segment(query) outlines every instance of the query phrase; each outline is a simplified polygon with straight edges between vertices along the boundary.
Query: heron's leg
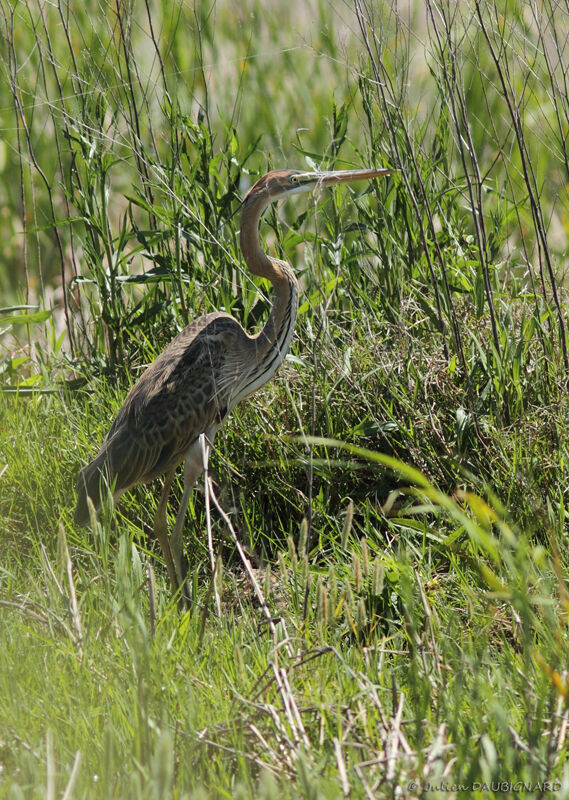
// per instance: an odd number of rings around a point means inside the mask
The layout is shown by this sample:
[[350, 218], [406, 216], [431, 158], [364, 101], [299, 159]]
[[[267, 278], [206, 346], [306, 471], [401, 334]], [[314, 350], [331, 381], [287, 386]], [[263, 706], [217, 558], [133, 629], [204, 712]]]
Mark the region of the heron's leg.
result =
[[[184, 462], [184, 489], [174, 528], [171, 539], [172, 554], [179, 586], [185, 581], [185, 570], [183, 564], [183, 530], [187, 508], [193, 487], [204, 468], [201, 443], [199, 437], [187, 451]], [[217, 428], [212, 426], [204, 434], [212, 446]]]
[[176, 468], [174, 466], [166, 475], [162, 492], [154, 519], [154, 533], [159, 542], [166, 565], [174, 594], [178, 590], [179, 584], [173, 558], [168, 531], [167, 518], [167, 503]]

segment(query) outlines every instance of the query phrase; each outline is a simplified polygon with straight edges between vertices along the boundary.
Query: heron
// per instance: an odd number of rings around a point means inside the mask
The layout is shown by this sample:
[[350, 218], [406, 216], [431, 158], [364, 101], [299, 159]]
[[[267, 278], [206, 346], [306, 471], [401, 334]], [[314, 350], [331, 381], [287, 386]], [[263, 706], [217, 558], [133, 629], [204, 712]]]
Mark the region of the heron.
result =
[[[204, 468], [201, 440], [203, 434], [212, 447], [217, 432], [236, 405], [270, 380], [284, 359], [291, 344], [298, 310], [299, 283], [289, 263], [265, 253], [260, 244], [259, 227], [262, 214], [270, 204], [282, 198], [339, 184], [381, 177], [397, 171], [391, 168], [369, 168], [355, 170], [327, 171], [275, 170], [261, 177], [246, 194], [241, 209], [240, 245], [245, 263], [252, 274], [269, 280], [272, 285], [273, 303], [267, 321], [258, 333], [250, 334], [228, 313], [215, 311], [204, 315], [187, 325], [146, 369], [131, 388], [94, 459], [81, 470], [77, 483], [77, 502], [74, 518], [78, 525], [90, 523], [89, 497], [96, 513], [110, 490], [115, 501], [128, 489], [139, 483], [145, 484], [164, 474], [164, 483], [153, 521], [154, 534], [159, 543], [174, 594], [185, 591], [185, 560], [183, 554], [183, 527], [192, 489]], [[172, 533], [168, 529], [167, 512], [169, 496], [176, 470], [184, 462], [183, 491]]]

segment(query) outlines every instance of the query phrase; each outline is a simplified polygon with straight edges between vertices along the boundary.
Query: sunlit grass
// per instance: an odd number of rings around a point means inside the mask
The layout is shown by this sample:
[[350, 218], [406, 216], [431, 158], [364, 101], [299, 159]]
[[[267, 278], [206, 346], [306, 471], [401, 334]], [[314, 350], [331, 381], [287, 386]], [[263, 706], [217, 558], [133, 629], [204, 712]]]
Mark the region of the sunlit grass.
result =
[[[391, 464], [389, 484], [402, 487], [412, 480], [420, 487], [397, 497], [389, 515], [357, 501], [352, 512], [329, 503], [309, 558], [303, 554], [303, 530], [296, 531], [297, 542], [261, 566], [258, 576], [277, 624], [277, 649], [229, 545], [224, 545], [223, 619], [202, 608], [208, 597], [208, 572], [198, 569], [194, 612], [181, 616], [172, 600], [164, 569], [124, 519], [78, 538], [70, 525], [70, 510], [63, 514], [60, 530], [40, 494], [22, 545], [4, 536], [1, 654], [3, 784], [27, 794], [49, 784], [46, 771], [53, 756], [58, 791], [68, 784], [75, 759], [79, 759], [73, 791], [75, 795], [160, 797], [175, 785], [181, 796], [193, 796], [199, 787], [210, 796], [252, 796], [294, 783], [303, 790], [331, 792], [346, 780], [357, 793], [410, 781], [435, 783], [450, 762], [454, 781], [500, 780], [506, 767], [518, 780], [535, 781], [562, 776], [567, 601], [555, 556], [557, 539], [552, 525], [547, 544], [535, 543], [505, 520], [499, 507], [467, 494], [450, 499], [403, 465], [381, 456], [366, 467], [379, 480], [387, 480], [381, 464]], [[23, 448], [9, 459], [14, 474], [32, 473], [18, 489], [31, 492], [44, 471]], [[288, 714], [270, 665], [277, 653], [303, 724]], [[51, 405], [52, 434], [67, 462], [74, 444], [65, 440], [65, 416], [59, 399]], [[241, 519], [254, 520], [257, 507], [279, 503], [264, 492], [247, 492], [248, 502]], [[365, 453], [337, 451], [329, 468], [333, 473]], [[47, 453], [56, 496], [68, 483], [65, 475], [53, 470], [57, 458]], [[149, 569], [156, 573], [156, 616], [150, 613]], [[28, 429], [28, 437], [41, 439], [39, 431]], [[8, 407], [7, 421], [18, 418]], [[216, 537], [224, 535], [216, 521]]]

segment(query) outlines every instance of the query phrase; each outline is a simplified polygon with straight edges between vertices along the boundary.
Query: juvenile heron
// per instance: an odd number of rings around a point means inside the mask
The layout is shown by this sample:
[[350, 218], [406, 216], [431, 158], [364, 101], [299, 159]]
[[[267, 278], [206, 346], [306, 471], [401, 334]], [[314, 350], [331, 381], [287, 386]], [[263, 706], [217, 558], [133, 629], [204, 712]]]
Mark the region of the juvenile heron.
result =
[[[203, 469], [200, 437], [203, 433], [212, 444], [217, 431], [234, 407], [271, 378], [283, 360], [290, 346], [298, 310], [298, 283], [290, 264], [265, 254], [259, 241], [259, 224], [262, 213], [272, 201], [318, 188], [383, 176], [396, 171], [392, 169], [365, 169], [345, 171], [311, 172], [284, 170], [270, 172], [256, 182], [242, 202], [240, 245], [245, 262], [252, 274], [268, 279], [273, 285], [274, 302], [267, 322], [259, 333], [251, 335], [228, 313], [214, 312], [202, 316], [183, 329], [138, 379], [128, 394], [94, 460], [81, 471], [77, 485], [76, 523], [83, 525], [89, 522], [88, 496], [98, 511], [109, 486], [115, 500], [127, 489], [138, 483], [146, 483], [165, 473], [164, 485], [154, 520], [154, 531], [160, 545], [174, 592], [184, 585], [183, 526], [192, 488]], [[184, 489], [172, 535], [168, 534], [167, 503], [176, 468], [184, 461]]]

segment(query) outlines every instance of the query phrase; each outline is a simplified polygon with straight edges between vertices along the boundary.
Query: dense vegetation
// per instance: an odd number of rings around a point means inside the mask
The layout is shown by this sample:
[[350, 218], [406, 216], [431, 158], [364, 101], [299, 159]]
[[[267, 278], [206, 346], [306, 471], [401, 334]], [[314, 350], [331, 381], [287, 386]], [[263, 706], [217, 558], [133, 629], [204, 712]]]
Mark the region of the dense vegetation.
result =
[[[0, 88], [1, 378], [0, 459], [0, 797], [266, 798], [411, 797], [569, 796], [568, 742], [568, 375], [566, 258], [569, 232], [569, 8], [566, 4], [471, 0], [377, 7], [373, 2], [265, 4], [150, 2], [83, 3], [6, 0], [0, 4], [3, 46]], [[237, 242], [239, 202], [248, 186], [271, 167], [342, 168], [372, 166], [399, 167], [389, 179], [292, 200], [267, 212], [262, 230], [266, 248], [293, 263], [303, 286], [297, 336], [279, 377], [234, 413], [212, 453], [210, 491], [196, 491], [185, 532], [194, 605], [191, 613], [179, 613], [150, 527], [160, 487], [138, 487], [102, 515], [92, 532], [72, 525], [77, 470], [94, 454], [132, 382], [180, 328], [205, 310], [226, 309], [252, 330], [267, 317], [271, 288], [244, 269]]]

